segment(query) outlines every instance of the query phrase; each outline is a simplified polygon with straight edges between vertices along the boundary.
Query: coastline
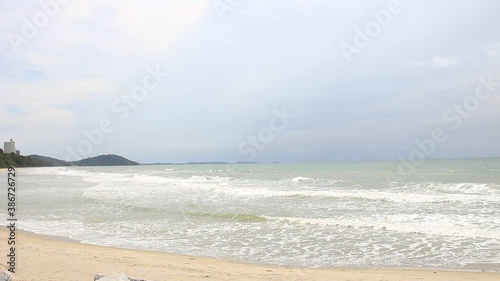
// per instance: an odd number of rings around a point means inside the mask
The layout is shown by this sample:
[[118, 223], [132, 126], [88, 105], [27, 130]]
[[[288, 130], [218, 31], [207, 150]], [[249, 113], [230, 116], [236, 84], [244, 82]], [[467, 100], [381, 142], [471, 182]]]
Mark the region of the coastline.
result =
[[[41, 235], [19, 230], [16, 236], [16, 252], [17, 259], [15, 280], [67, 280], [70, 275], [72, 280], [92, 280], [95, 273], [109, 274], [124, 273], [131, 277], [141, 278], [152, 281], [171, 280], [177, 280], [184, 281], [208, 279], [215, 280], [241, 280], [245, 281], [264, 280], [288, 281], [309, 280], [327, 281], [334, 280], [410, 280], [414, 279], [429, 280], [500, 280], [500, 273], [494, 272], [431, 270], [382, 269], [307, 269], [254, 265], [218, 260], [209, 258], [186, 256], [159, 252], [113, 248], [79, 243], [73, 240], [51, 236]], [[1, 254], [4, 258], [7, 253], [7, 244], [2, 238]], [[1, 237], [8, 236], [7, 229], [3, 226], [0, 230]], [[1, 266], [5, 271], [5, 257]]]

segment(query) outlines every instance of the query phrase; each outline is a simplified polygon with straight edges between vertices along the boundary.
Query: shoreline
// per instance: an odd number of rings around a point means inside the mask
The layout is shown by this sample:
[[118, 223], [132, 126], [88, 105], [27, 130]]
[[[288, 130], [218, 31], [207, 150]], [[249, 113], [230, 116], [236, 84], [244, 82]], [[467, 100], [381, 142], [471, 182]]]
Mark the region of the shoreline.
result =
[[[500, 273], [500, 262], [495, 264], [483, 263], [477, 263], [487, 268], [478, 268], [466, 267], [462, 268], [426, 267], [374, 267], [324, 267], [304, 267], [289, 265], [281, 265], [261, 263], [251, 262], [245, 262], [208, 256], [195, 256], [184, 254], [151, 250], [135, 248], [130, 248], [113, 246], [109, 246], [86, 243], [80, 240], [65, 236], [42, 234], [22, 229], [16, 229], [17, 233], [23, 233], [27, 235], [41, 238], [53, 241], [67, 242], [98, 247], [145, 252], [157, 253], [188, 258], [199, 258], [223, 262], [263, 267], [286, 268], [301, 270], [393, 270], [426, 271], [457, 272], [479, 272]], [[0, 233], [6, 231], [6, 227], [0, 224]], [[493, 266], [499, 266], [496, 268]]]
[[[135, 248], [130, 248], [114, 246], [109, 246], [86, 243], [80, 240], [69, 237], [56, 235], [42, 234], [22, 229], [16, 229], [17, 233], [23, 233], [29, 236], [33, 236], [53, 241], [57, 241], [74, 243], [84, 245], [106, 248], [144, 252], [156, 253], [187, 258], [197, 258], [230, 263], [252, 266], [275, 268], [286, 268], [298, 270], [377, 270], [385, 270], [424, 271], [456, 272], [479, 272], [500, 273], [500, 263], [496, 263], [492, 265], [488, 264], [481, 264], [488, 268], [464, 268], [424, 267], [382, 267], [313, 267], [304, 267], [289, 265], [283, 265], [249, 262], [245, 262], [208, 256], [196, 256], [185, 254]], [[5, 226], [0, 225], [0, 232], [6, 230]], [[495, 265], [499, 267], [495, 269], [487, 267], [494, 267]]]
[[[376, 269], [324, 268], [312, 269], [249, 264], [221, 260], [210, 258], [172, 254], [161, 252], [117, 248], [84, 244], [69, 238], [47, 235], [42, 235], [18, 229], [16, 237], [16, 252], [17, 260], [15, 280], [67, 280], [68, 276], [73, 280], [92, 280], [95, 273], [109, 274], [124, 273], [130, 277], [141, 278], [152, 281], [169, 280], [189, 281], [210, 278], [214, 280], [242, 280], [246, 281], [263, 280], [297, 280], [316, 280], [320, 281], [341, 280], [407, 280], [411, 279], [434, 280], [452, 279], [457, 280], [500, 280], [500, 273], [463, 270], [403, 269]], [[7, 243], [3, 238], [1, 247], [3, 256], [7, 255]], [[7, 229], [2, 226], [0, 230], [1, 237], [8, 237]], [[6, 261], [4, 257], [1, 268], [4, 269]]]

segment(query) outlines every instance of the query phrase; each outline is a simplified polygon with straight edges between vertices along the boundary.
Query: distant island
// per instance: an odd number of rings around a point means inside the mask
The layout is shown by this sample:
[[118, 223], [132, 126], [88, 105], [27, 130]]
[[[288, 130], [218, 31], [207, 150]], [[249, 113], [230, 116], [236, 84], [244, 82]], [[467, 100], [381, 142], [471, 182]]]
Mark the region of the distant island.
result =
[[121, 156], [111, 154], [88, 158], [77, 161], [65, 161], [49, 157], [37, 155], [33, 155], [25, 156], [14, 153], [4, 153], [2, 149], [0, 149], [0, 168], [13, 167], [50, 167], [73, 166], [122, 166], [141, 165], [137, 162], [132, 161]]

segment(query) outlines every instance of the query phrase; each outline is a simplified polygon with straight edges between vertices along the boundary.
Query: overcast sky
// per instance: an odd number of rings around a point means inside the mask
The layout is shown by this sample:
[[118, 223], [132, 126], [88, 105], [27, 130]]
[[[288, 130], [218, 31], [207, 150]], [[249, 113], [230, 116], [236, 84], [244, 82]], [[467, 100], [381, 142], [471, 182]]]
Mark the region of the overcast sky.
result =
[[[60, 4], [54, 0], [20, 1], [0, 0], [0, 137], [2, 141], [14, 138], [23, 155], [38, 154], [64, 159], [72, 151], [82, 157], [113, 153], [141, 162], [239, 161], [285, 162], [396, 159], [410, 155], [417, 147], [414, 141], [429, 138], [435, 129], [441, 128], [448, 138], [427, 157], [500, 157], [500, 88], [482, 100], [473, 98], [482, 78], [500, 82], [500, 1], [400, 1], [399, 5], [387, 1], [269, 0], [209, 0], [145, 1], [75, 0]], [[144, 79], [153, 85], [139, 101], [127, 104], [122, 99], [143, 86]], [[373, 28], [367, 45], [356, 44], [360, 31], [368, 28]], [[110, 131], [92, 135], [95, 140], [89, 140], [82, 131], [95, 132], [103, 121]], [[471, 110], [459, 115], [455, 113], [454, 106], [466, 102]], [[276, 111], [294, 118], [276, 118]], [[346, 46], [355, 51], [346, 57]]]

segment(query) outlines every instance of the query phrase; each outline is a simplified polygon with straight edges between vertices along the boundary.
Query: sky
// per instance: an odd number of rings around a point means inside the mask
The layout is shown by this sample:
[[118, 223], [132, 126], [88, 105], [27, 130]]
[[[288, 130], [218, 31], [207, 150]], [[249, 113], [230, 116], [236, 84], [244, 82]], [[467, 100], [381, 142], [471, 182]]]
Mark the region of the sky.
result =
[[424, 1], [240, 0], [179, 0], [175, 1], [91, 0], [82, 1], [72, 0], [12, 1], [0, 0], [0, 139], [5, 142], [12, 137], [23, 155], [37, 154], [70, 160], [105, 154], [117, 154], [142, 163], [161, 162], [220, 161], [287, 162], [397, 160], [423, 155], [428, 158], [500, 157], [500, 2], [495, 0], [469, 1]]

